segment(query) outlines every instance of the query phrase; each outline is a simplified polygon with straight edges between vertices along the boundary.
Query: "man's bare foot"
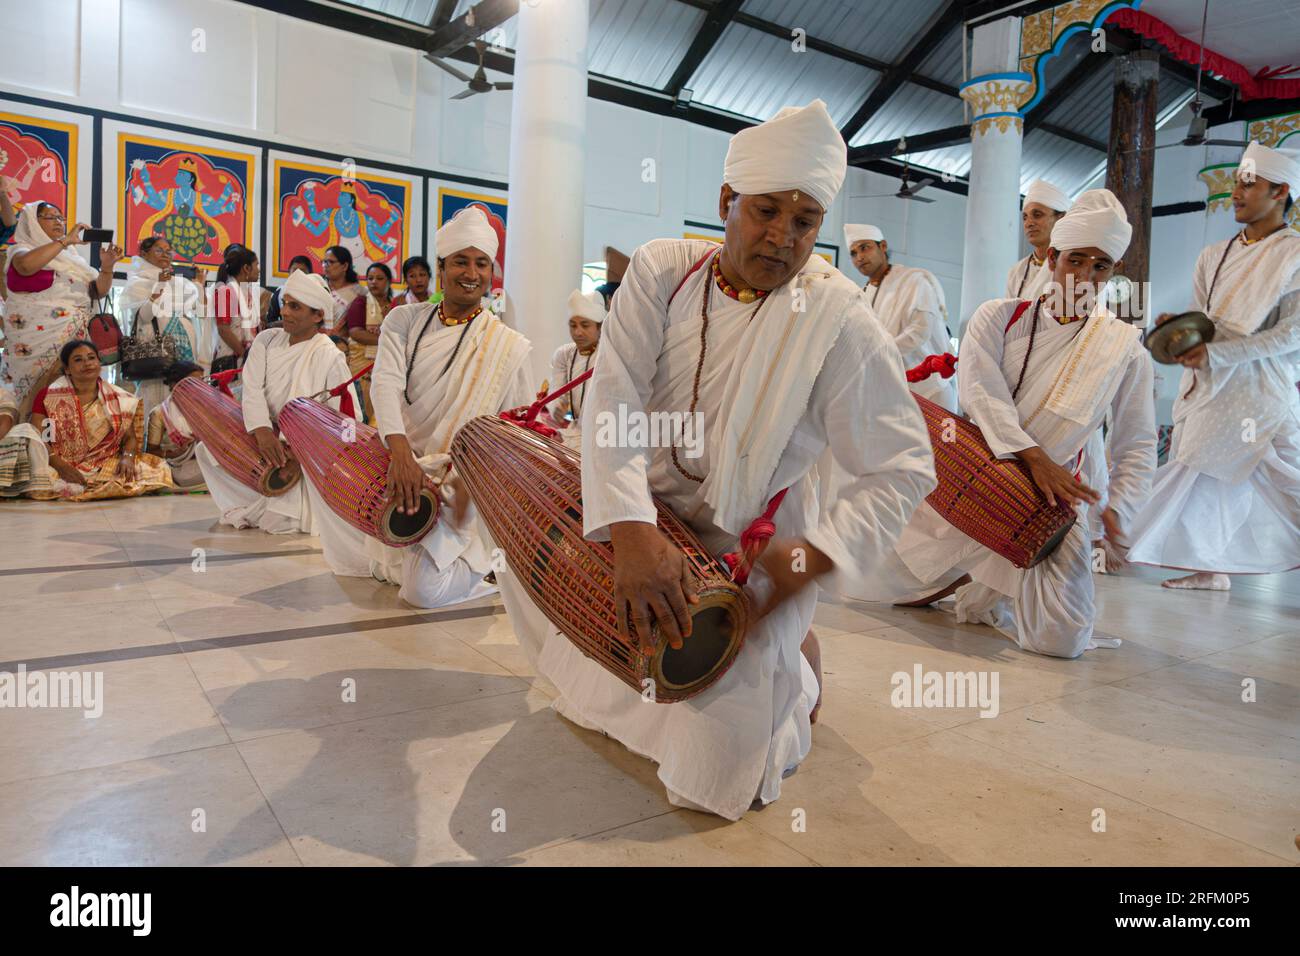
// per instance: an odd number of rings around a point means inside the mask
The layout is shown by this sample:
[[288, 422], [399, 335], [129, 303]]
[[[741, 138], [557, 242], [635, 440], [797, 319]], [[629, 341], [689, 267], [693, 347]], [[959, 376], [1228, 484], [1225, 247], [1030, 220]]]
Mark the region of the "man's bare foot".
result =
[[972, 582], [969, 574], [965, 574], [938, 592], [919, 600], [911, 602], [897, 602], [892, 606], [901, 607], [924, 607], [934, 603], [952, 594], [961, 587]]
[[1181, 578], [1170, 579], [1162, 582], [1162, 587], [1174, 589], [1200, 589], [1224, 591], [1230, 590], [1230, 579], [1228, 575], [1208, 572], [1198, 572]]
[[817, 700], [810, 713], [810, 723], [816, 724], [823, 696], [822, 692], [823, 682], [820, 654], [820, 645], [814, 633], [810, 628], [801, 646], [801, 651], [813, 670], [817, 680], [819, 690]]

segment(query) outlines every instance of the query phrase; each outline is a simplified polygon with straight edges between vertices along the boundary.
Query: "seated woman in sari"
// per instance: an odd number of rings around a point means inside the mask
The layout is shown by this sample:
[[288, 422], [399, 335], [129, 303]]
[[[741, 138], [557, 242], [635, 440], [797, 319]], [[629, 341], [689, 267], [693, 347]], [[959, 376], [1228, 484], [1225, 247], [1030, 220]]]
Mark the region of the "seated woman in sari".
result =
[[0, 497], [15, 497], [36, 491], [49, 491], [53, 488], [48, 475], [48, 453], [39, 433], [29, 424], [19, 422], [18, 402], [13, 391], [0, 384]]
[[64, 346], [58, 355], [64, 374], [38, 393], [32, 407], [31, 425], [49, 441], [49, 468], [69, 486], [58, 491], [29, 493], [30, 497], [50, 498], [57, 497], [80, 501], [137, 496], [174, 487], [165, 461], [140, 451], [143, 426], [142, 407], [136, 396], [101, 379], [99, 358], [92, 342], [75, 339]]

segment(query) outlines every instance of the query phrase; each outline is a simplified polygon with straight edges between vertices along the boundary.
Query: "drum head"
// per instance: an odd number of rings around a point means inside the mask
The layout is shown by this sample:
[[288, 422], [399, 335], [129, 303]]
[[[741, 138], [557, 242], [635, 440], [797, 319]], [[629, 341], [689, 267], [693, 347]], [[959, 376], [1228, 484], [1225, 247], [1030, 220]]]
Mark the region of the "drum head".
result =
[[421, 490], [418, 510], [413, 514], [403, 514], [399, 512], [395, 503], [389, 505], [386, 509], [382, 520], [385, 541], [394, 546], [402, 546], [420, 539], [430, 530], [436, 521], [437, 513], [437, 502], [432, 492], [425, 488]]
[[744, 613], [738, 596], [727, 588], [700, 593], [701, 603], [695, 607], [692, 617], [692, 634], [684, 640], [680, 651], [672, 648], [662, 640], [651, 669], [657, 685], [657, 697], [662, 700], [680, 699], [696, 692], [716, 679], [734, 657], [743, 637]]
[[268, 470], [263, 482], [266, 496], [272, 497], [281, 495], [292, 489], [301, 479], [301, 466], [295, 461], [291, 461], [281, 468]]
[[1213, 322], [1202, 312], [1186, 312], [1157, 326], [1147, 334], [1145, 343], [1155, 360], [1163, 364], [1177, 364], [1177, 357], [1198, 345], [1211, 342], [1214, 338], [1215, 328]]
[[1028, 563], [1025, 567], [1030, 568], [1041, 562], [1051, 555], [1059, 546], [1060, 546], [1078, 519], [1072, 520], [1050, 537]]

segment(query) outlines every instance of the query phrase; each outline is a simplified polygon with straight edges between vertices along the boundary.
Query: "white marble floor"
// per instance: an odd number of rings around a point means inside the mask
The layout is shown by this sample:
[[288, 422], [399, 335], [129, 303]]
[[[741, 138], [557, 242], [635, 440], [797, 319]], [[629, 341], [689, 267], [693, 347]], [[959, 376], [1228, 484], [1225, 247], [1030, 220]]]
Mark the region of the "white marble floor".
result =
[[[822, 604], [818, 616], [827, 691], [811, 754], [776, 803], [733, 823], [668, 805], [652, 765], [603, 736], [576, 728], [548, 709], [554, 690], [530, 671], [498, 602], [427, 613], [402, 606], [393, 587], [330, 575], [314, 538], [220, 530], [205, 495], [83, 504], [0, 503], [0, 669], [102, 673], [102, 716], [85, 717], [82, 709], [0, 707], [0, 865], [669, 864], [727, 865], [922, 864], [1295, 865], [1300, 827], [1300, 573], [1238, 580], [1230, 594], [1162, 591], [1152, 570], [1099, 579], [1102, 631], [1125, 639], [1123, 646], [1064, 662], [1025, 654], [987, 628], [958, 625], [942, 611]], [[923, 671], [998, 673], [999, 713], [982, 719], [977, 708], [898, 708], [891, 704], [891, 676]]]

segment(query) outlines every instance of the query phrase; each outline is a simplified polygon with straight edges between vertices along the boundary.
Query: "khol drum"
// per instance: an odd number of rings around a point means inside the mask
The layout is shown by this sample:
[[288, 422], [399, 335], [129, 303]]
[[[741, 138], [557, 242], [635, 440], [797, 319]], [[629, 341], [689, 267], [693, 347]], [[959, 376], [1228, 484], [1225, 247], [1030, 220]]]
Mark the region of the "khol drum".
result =
[[231, 397], [199, 379], [184, 378], [173, 388], [172, 396], [195, 436], [231, 476], [249, 488], [264, 496], [277, 497], [291, 490], [301, 480], [301, 470], [297, 462], [292, 460], [278, 470], [263, 457], [254, 438], [247, 433], [240, 405]]
[[398, 512], [397, 502], [387, 500], [387, 476], [391, 458], [374, 428], [361, 423], [312, 398], [296, 398], [287, 403], [277, 418], [280, 428], [307, 477], [330, 509], [351, 525], [391, 547], [405, 547], [422, 539], [435, 526], [440, 502], [434, 485], [426, 478], [420, 494], [418, 512], [409, 515]]
[[1062, 502], [1052, 506], [1034, 483], [1029, 468], [1017, 459], [1000, 460], [993, 454], [978, 427], [970, 421], [914, 393], [927, 424], [934, 455], [938, 485], [926, 500], [942, 517], [959, 530], [1022, 569], [1031, 567], [1048, 557], [1064, 539], [1077, 516], [1074, 510]]
[[457, 432], [451, 447], [452, 461], [510, 568], [551, 623], [587, 656], [645, 697], [664, 704], [688, 699], [715, 683], [728, 669], [742, 645], [751, 612], [744, 591], [730, 580], [729, 572], [667, 508], [656, 501], [658, 527], [683, 554], [699, 590], [700, 604], [692, 606], [692, 632], [679, 651], [671, 648], [654, 627], [650, 636], [656, 650], [649, 657], [640, 652], [635, 637], [629, 642], [618, 633], [611, 543], [584, 540], [579, 457], [566, 446], [498, 418], [486, 416], [471, 420]]

